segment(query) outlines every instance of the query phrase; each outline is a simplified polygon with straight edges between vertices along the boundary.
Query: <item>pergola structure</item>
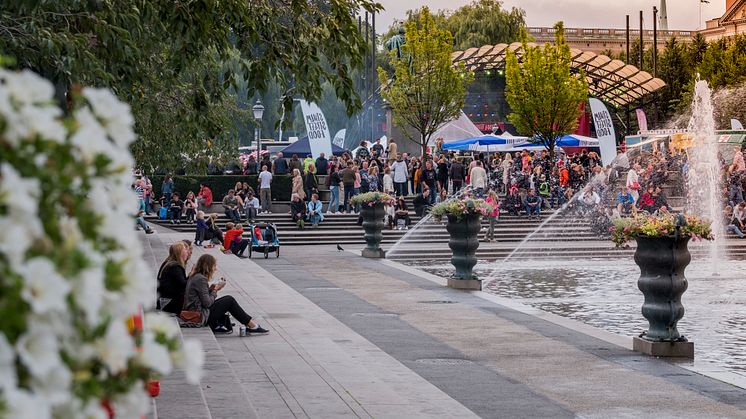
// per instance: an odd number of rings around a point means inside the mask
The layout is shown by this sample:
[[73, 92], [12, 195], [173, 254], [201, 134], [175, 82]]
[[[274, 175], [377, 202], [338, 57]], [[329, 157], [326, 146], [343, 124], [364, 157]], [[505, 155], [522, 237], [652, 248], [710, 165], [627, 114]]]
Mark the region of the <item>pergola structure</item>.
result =
[[[616, 107], [622, 107], [634, 104], [643, 104], [643, 98], [655, 92], [665, 86], [665, 82], [638, 68], [607, 56], [571, 48], [572, 68], [576, 73], [583, 69], [589, 88], [589, 94], [603, 101]], [[473, 48], [452, 53], [452, 59], [453, 63], [464, 62], [467, 69], [475, 72], [504, 69], [507, 52], [514, 51], [520, 61], [523, 48], [521, 43], [516, 42], [511, 44], [486, 45], [479, 48]], [[538, 44], [529, 43], [530, 47]]]

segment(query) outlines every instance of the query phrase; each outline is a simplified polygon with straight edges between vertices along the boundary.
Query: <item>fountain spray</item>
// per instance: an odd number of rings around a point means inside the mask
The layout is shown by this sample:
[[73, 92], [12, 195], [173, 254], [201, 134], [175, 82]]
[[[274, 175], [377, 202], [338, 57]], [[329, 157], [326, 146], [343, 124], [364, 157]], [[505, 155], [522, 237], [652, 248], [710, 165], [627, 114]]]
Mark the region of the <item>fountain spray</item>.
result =
[[713, 275], [717, 275], [718, 263], [724, 255], [723, 248], [724, 243], [722, 237], [724, 230], [722, 216], [720, 182], [720, 162], [718, 156], [718, 148], [711, 96], [712, 92], [707, 82], [703, 80], [698, 80], [695, 85], [694, 98], [692, 105], [692, 115], [687, 128], [693, 137], [693, 146], [689, 150], [687, 180], [688, 192], [687, 207], [688, 211], [694, 214], [711, 220], [715, 239], [710, 248], [710, 262]]

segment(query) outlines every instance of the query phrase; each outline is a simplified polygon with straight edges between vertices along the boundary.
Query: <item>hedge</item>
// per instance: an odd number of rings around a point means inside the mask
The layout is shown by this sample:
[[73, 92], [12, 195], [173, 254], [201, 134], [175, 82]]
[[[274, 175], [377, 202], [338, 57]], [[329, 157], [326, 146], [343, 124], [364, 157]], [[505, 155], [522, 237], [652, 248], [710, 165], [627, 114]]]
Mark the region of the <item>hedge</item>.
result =
[[[228, 190], [233, 189], [237, 182], [246, 182], [258, 192], [258, 175], [207, 175], [205, 176], [172, 176], [174, 183], [174, 191], [179, 192], [183, 198], [190, 191], [198, 193], [200, 184], [203, 183], [212, 190], [214, 201], [220, 203]], [[292, 186], [292, 180], [290, 175], [274, 175], [271, 186], [273, 201], [290, 201]], [[153, 176], [151, 179], [154, 197], [160, 198], [162, 194], [161, 191], [162, 183], [165, 176]]]

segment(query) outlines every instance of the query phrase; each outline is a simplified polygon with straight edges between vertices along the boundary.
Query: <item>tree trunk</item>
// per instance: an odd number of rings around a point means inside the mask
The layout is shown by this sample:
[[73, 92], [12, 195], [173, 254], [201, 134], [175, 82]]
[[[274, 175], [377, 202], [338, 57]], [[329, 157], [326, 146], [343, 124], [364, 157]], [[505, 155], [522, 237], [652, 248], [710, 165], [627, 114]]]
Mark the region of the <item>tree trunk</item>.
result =
[[426, 156], [427, 152], [427, 139], [424, 133], [421, 133], [421, 138], [420, 142], [422, 154], [421, 153], [421, 158], [423, 158]]

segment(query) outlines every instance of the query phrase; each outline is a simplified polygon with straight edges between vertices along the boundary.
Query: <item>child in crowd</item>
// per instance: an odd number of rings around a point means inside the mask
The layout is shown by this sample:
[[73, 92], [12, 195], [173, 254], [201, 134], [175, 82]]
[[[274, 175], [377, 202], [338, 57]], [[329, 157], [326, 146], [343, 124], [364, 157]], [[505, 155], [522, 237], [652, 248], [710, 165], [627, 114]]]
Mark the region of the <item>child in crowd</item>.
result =
[[202, 242], [203, 242], [207, 234], [208, 230], [208, 226], [205, 220], [205, 215], [203, 211], [198, 211], [196, 217], [196, 228], [195, 245], [202, 246]]
[[194, 194], [191, 190], [187, 195], [184, 204], [186, 219], [186, 223], [194, 223], [195, 221], [196, 210], [197, 206], [196, 199]]
[[240, 258], [246, 258], [243, 253], [249, 244], [249, 240], [241, 238], [244, 231], [241, 223], [233, 225], [233, 224], [230, 225], [224, 236], [224, 245], [226, 249], [226, 253], [229, 251]]

